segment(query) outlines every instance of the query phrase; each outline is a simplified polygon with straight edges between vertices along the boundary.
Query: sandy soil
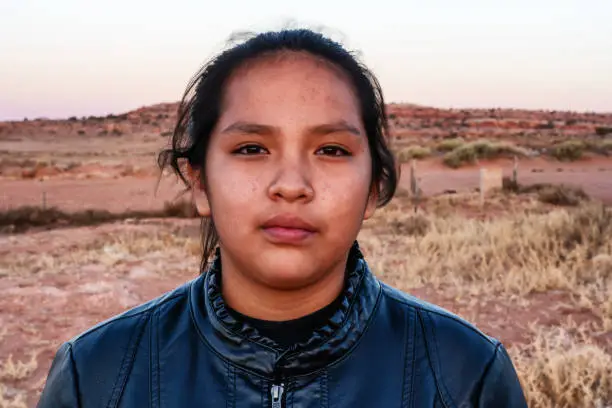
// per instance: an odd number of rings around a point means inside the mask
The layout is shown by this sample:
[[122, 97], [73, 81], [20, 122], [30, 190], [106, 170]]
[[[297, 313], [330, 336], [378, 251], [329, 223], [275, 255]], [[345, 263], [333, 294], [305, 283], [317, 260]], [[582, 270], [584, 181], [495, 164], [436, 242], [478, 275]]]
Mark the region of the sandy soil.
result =
[[[524, 184], [546, 183], [559, 184], [566, 184], [582, 188], [589, 195], [608, 203], [612, 203], [612, 158], [594, 159], [569, 163], [562, 163], [555, 161], [543, 159], [524, 160], [519, 163], [518, 172], [519, 183]], [[452, 170], [433, 160], [418, 162], [416, 169], [417, 178], [420, 179], [420, 186], [426, 195], [439, 194], [447, 190], [468, 191], [477, 188], [479, 184], [479, 166], [474, 165]], [[502, 168], [505, 176], [511, 176], [513, 168], [513, 162], [508, 160], [496, 160], [498, 161], [480, 163], [481, 167]], [[409, 188], [409, 165], [403, 165], [401, 183], [405, 188]]]

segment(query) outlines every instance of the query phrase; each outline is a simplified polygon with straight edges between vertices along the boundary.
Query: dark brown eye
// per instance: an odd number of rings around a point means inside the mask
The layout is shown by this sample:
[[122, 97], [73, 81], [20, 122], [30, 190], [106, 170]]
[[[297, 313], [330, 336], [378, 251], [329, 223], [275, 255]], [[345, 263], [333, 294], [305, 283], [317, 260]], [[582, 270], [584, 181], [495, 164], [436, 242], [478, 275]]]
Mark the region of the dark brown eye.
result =
[[232, 152], [233, 154], [244, 155], [255, 155], [259, 154], [266, 153], [266, 150], [262, 147], [258, 145], [250, 144], [248, 145], [244, 145], [237, 149]]
[[328, 156], [350, 156], [350, 154], [346, 149], [336, 146], [326, 146], [322, 148], [317, 151], [322, 153], [319, 153]]

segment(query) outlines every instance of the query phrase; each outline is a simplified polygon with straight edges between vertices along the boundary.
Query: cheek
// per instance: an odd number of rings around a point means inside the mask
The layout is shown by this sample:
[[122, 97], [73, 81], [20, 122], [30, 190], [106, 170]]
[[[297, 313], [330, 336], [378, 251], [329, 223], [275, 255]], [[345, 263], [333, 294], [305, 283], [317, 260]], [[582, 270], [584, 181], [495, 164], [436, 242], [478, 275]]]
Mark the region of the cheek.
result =
[[239, 230], [244, 228], [247, 219], [252, 212], [244, 209], [252, 208], [256, 203], [261, 201], [261, 192], [263, 188], [261, 179], [257, 176], [243, 170], [233, 168], [230, 166], [222, 166], [219, 171], [209, 174], [216, 174], [209, 180], [210, 202], [211, 208], [215, 223], [219, 229], [230, 230]]
[[331, 175], [328, 173], [323, 173], [317, 176], [319, 183], [316, 189], [319, 197], [320, 205], [326, 207], [327, 211], [333, 218], [337, 219], [344, 216], [354, 219], [359, 216], [365, 207], [368, 197], [370, 189], [370, 172], [365, 164], [362, 166], [356, 166], [341, 172]]

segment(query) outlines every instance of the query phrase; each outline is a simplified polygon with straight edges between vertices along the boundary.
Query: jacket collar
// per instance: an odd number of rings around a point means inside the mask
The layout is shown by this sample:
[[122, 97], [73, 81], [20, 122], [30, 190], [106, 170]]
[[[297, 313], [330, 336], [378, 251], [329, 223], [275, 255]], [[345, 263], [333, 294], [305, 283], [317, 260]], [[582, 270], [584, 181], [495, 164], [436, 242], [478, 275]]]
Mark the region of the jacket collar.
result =
[[272, 340], [262, 335], [246, 322], [235, 320], [228, 311], [222, 296], [220, 285], [221, 264], [218, 250], [211, 265], [200, 278], [193, 282], [190, 292], [190, 302], [194, 321], [204, 341], [223, 357], [246, 369], [267, 377], [282, 375], [287, 376], [301, 375], [321, 369], [342, 357], [355, 345], [368, 326], [376, 308], [381, 291], [381, 285], [371, 272], [356, 241], [350, 251], [347, 264], [347, 275], [340, 305], [324, 326], [314, 331], [306, 341], [284, 350]]

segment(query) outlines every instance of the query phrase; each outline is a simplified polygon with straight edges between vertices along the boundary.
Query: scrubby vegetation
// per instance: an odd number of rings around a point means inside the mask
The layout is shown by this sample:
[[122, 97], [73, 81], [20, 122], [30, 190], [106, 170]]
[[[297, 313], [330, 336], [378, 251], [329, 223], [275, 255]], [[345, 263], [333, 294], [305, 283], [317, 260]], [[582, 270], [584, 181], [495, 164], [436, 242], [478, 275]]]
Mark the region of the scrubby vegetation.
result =
[[442, 141], [436, 145], [436, 150], [440, 152], [449, 152], [463, 145], [466, 142], [461, 138], [450, 138]]
[[584, 142], [576, 140], [571, 140], [558, 144], [552, 147], [551, 151], [551, 155], [555, 158], [561, 161], [572, 161], [580, 159], [583, 155], [586, 149], [586, 145]]
[[166, 202], [163, 209], [146, 211], [127, 211], [119, 213], [115, 213], [104, 210], [91, 209], [73, 212], [67, 212], [55, 207], [44, 208], [36, 206], [24, 206], [0, 212], [0, 232], [11, 232], [16, 233], [23, 232], [35, 227], [54, 228], [65, 226], [81, 226], [94, 225], [121, 220], [132, 219], [163, 218], [167, 217], [178, 218], [191, 218], [196, 217], [196, 211], [192, 203], [186, 200], [178, 200], [173, 202]]
[[409, 161], [412, 159], [423, 159], [430, 156], [432, 152], [430, 148], [419, 146], [410, 146], [400, 150], [397, 154], [397, 158], [399, 162], [404, 163]]
[[526, 150], [510, 144], [501, 142], [493, 142], [486, 140], [480, 140], [460, 145], [445, 155], [443, 160], [446, 165], [453, 168], [457, 168], [464, 164], [474, 163], [480, 159], [493, 159], [501, 157], [511, 157], [515, 155], [523, 157], [529, 153]]
[[539, 183], [527, 185], [521, 185], [507, 177], [503, 178], [503, 190], [520, 194], [525, 194], [536, 193], [538, 200], [544, 203], [559, 206], [577, 206], [590, 199], [583, 189], [579, 187], [560, 184]]

